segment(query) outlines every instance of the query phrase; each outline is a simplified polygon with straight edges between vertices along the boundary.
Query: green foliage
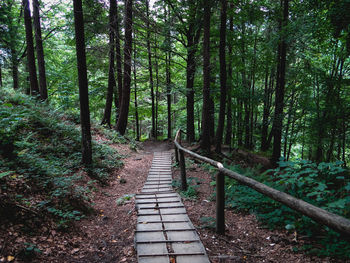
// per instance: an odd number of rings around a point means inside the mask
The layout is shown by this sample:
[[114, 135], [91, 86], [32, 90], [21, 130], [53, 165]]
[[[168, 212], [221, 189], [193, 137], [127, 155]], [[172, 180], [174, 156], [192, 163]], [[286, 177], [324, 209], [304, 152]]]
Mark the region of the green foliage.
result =
[[216, 219], [212, 217], [201, 217], [200, 220], [201, 224], [201, 228], [204, 228], [215, 229], [216, 225]]
[[[42, 211], [46, 211], [58, 219], [59, 226], [66, 227], [71, 220], [80, 220], [90, 209], [91, 194], [94, 189], [94, 180], [87, 179], [91, 182], [82, 187], [80, 182], [86, 180], [85, 174], [100, 182], [107, 182], [110, 170], [115, 167], [121, 165], [120, 157], [114, 149], [106, 144], [101, 144], [93, 141], [93, 166], [88, 169], [82, 168], [81, 159], [81, 140], [79, 126], [68, 119], [66, 115], [49, 107], [44, 103], [39, 102], [24, 95], [16, 94], [10, 94], [1, 90], [0, 98], [0, 186], [4, 191], [8, 191], [10, 196], [17, 196], [17, 202]], [[24, 187], [23, 196], [16, 195], [16, 189], [11, 189], [12, 182], [20, 182]], [[27, 202], [32, 194], [40, 194], [40, 200]]]
[[[198, 190], [199, 186], [198, 184], [200, 180], [198, 178], [194, 177], [188, 177], [187, 180], [188, 187], [186, 191], [180, 191], [180, 195], [184, 198], [189, 199], [196, 199], [198, 195]], [[177, 180], [173, 180], [172, 182], [172, 186], [177, 189], [180, 189], [181, 187], [181, 181]]]
[[131, 200], [135, 195], [136, 194], [128, 194], [124, 195], [116, 200], [117, 205], [119, 206], [125, 204], [126, 202]]
[[[237, 165], [229, 168], [239, 173], [253, 178], [269, 186], [287, 193], [329, 211], [350, 218], [350, 205], [349, 184], [350, 180], [349, 171], [343, 168], [341, 162], [335, 163], [324, 163], [316, 164], [309, 161], [301, 160], [293, 162], [279, 161], [279, 167], [261, 174], [251, 169], [243, 169]], [[283, 228], [290, 231], [295, 230], [309, 236], [317, 236], [322, 238], [318, 240], [322, 248], [313, 247], [310, 251], [316, 254], [324, 256], [333, 256], [350, 258], [350, 243], [342, 239], [340, 235], [327, 227], [322, 227], [308, 217], [303, 216], [291, 209], [263, 195], [248, 187], [239, 184], [232, 179], [226, 179], [226, 194], [227, 198], [226, 202], [227, 206], [256, 214], [259, 219], [271, 228]]]

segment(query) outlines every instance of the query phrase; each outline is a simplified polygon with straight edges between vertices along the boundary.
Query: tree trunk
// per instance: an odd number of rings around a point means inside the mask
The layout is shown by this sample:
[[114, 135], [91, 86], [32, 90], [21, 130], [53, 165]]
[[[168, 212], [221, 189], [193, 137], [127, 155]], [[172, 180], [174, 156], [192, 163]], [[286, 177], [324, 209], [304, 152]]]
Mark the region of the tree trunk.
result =
[[35, 96], [39, 94], [39, 89], [37, 77], [36, 72], [35, 56], [34, 51], [34, 47], [32, 31], [32, 23], [31, 19], [30, 12], [29, 0], [23, 0], [24, 16], [25, 28], [26, 34], [27, 52], [28, 68], [29, 72], [30, 84], [31, 94]]
[[218, 125], [216, 133], [216, 146], [215, 150], [217, 153], [221, 153], [221, 147], [223, 136], [225, 118], [226, 98], [226, 92], [227, 94], [226, 87], [227, 82], [226, 61], [226, 25], [227, 15], [226, 11], [227, 7], [227, 0], [221, 0], [221, 11], [220, 18], [221, 22], [220, 27], [220, 44], [219, 49], [220, 71], [220, 109], [219, 114]]
[[276, 88], [275, 105], [274, 123], [273, 126], [274, 130], [273, 135], [274, 140], [272, 157], [271, 160], [274, 165], [276, 165], [281, 155], [281, 147], [282, 129], [283, 119], [284, 97], [285, 80], [286, 64], [286, 60], [287, 46], [284, 34], [284, 29], [286, 28], [288, 21], [288, 4], [289, 0], [281, 0], [281, 7], [283, 7], [283, 20], [281, 21], [280, 32], [279, 50], [278, 63], [278, 75]]
[[[232, 99], [233, 81], [232, 60], [232, 53], [233, 49], [232, 45], [232, 41], [228, 41], [228, 57], [229, 61], [227, 73], [228, 77], [227, 96], [227, 118], [226, 129], [225, 144], [230, 146], [231, 150], [232, 134], [233, 129], [232, 124]], [[231, 15], [230, 14], [229, 25], [230, 32], [233, 32], [233, 16]]]
[[187, 141], [192, 143], [195, 139], [194, 118], [194, 80], [196, 64], [195, 60], [195, 56], [196, 48], [193, 42], [193, 36], [191, 24], [187, 36], [188, 41], [187, 52], [187, 56], [186, 79], [186, 93], [187, 101], [186, 99], [187, 120], [186, 124], [187, 134]]
[[172, 136], [171, 131], [172, 131], [171, 122], [172, 118], [171, 117], [171, 84], [170, 65], [170, 61], [171, 57], [170, 56], [170, 52], [166, 52], [166, 78], [167, 96], [167, 117], [168, 125], [167, 138], [170, 139], [171, 139]]
[[139, 122], [138, 111], [137, 94], [137, 84], [136, 67], [136, 45], [134, 42], [134, 57], [133, 66], [134, 84], [134, 98], [135, 114], [136, 132], [136, 141], [139, 141], [140, 139], [140, 133]]
[[43, 42], [41, 30], [41, 27], [39, 11], [39, 1], [37, 0], [33, 0], [33, 16], [35, 33], [36, 47], [37, 58], [39, 75], [39, 82], [40, 98], [45, 101], [48, 97], [47, 86], [46, 76], [44, 55]]
[[[168, 31], [167, 34], [166, 39], [167, 45], [167, 49], [165, 53], [166, 59], [166, 77], [167, 97], [167, 125], [167, 138], [171, 140], [172, 134], [172, 127], [171, 108], [171, 65], [170, 40], [170, 31]], [[165, 9], [165, 21], [167, 24], [167, 18], [170, 18], [170, 11]]]
[[237, 98], [237, 103], [238, 107], [237, 114], [237, 133], [238, 147], [242, 147], [243, 145], [243, 121], [242, 116], [243, 106], [243, 102], [242, 100]]
[[115, 29], [115, 34], [116, 46], [115, 44], [116, 52], [116, 63], [117, 79], [118, 89], [116, 89], [115, 94], [116, 118], [116, 124], [117, 122], [119, 117], [120, 105], [121, 107], [122, 93], [123, 83], [122, 60], [120, 44], [121, 35], [120, 34], [119, 21], [118, 4], [116, 1], [115, 10], [115, 22], [116, 20]]
[[288, 110], [288, 114], [286, 127], [284, 135], [284, 144], [283, 155], [286, 160], [287, 154], [288, 139], [292, 139], [291, 138], [293, 135], [293, 133], [289, 134], [289, 130], [292, 123], [293, 121], [294, 123], [294, 119], [292, 119], [293, 111], [292, 113], [294, 106], [294, 102], [295, 90], [292, 90], [292, 92], [289, 106]]
[[204, 27], [203, 48], [203, 93], [202, 128], [202, 134], [201, 147], [208, 155], [210, 152], [210, 104], [210, 46], [210, 22], [211, 2], [212, 1], [208, 0], [206, 4], [204, 4], [204, 22], [203, 29]]
[[267, 152], [267, 145], [268, 125], [268, 120], [270, 111], [269, 92], [269, 87], [268, 83], [269, 77], [269, 68], [268, 66], [266, 67], [265, 80], [264, 95], [263, 114], [262, 128], [261, 139], [261, 151], [265, 152], [266, 150]]
[[155, 112], [156, 110], [155, 117], [155, 127], [156, 131], [155, 136], [156, 134], [156, 140], [158, 137], [158, 115], [159, 97], [159, 69], [158, 60], [157, 55], [158, 57], [157, 51], [157, 47], [154, 48], [155, 57], [155, 61], [156, 79], [156, 107]]
[[146, 22], [147, 30], [147, 42], [148, 62], [149, 77], [150, 87], [151, 96], [152, 112], [152, 128], [151, 132], [152, 138], [155, 138], [156, 136], [155, 117], [155, 107], [154, 90], [153, 75], [152, 58], [150, 42], [150, 27], [149, 18], [150, 20], [149, 11], [149, 1], [147, 0], [145, 0], [146, 8], [146, 12], [147, 18]]
[[12, 72], [13, 86], [14, 90], [17, 90], [19, 87], [18, 70], [18, 62], [16, 57], [16, 53], [14, 49], [11, 48], [11, 64]]
[[91, 130], [90, 127], [90, 116], [89, 107], [88, 86], [87, 71], [86, 60], [85, 45], [84, 28], [84, 24], [82, 4], [82, 0], [73, 0], [74, 13], [75, 29], [76, 49], [77, 63], [78, 73], [79, 89], [80, 109], [80, 113], [82, 136], [82, 161], [86, 166], [90, 166], [92, 163]]
[[116, 130], [122, 135], [124, 135], [126, 130], [128, 118], [130, 98], [130, 94], [131, 72], [131, 66], [132, 44], [132, 6], [133, 0], [126, 0], [125, 5], [125, 17], [124, 21], [125, 25], [125, 33], [124, 56], [124, 77], [123, 84], [122, 99], [120, 107], [120, 115], [117, 123]]
[[115, 60], [115, 42], [116, 22], [117, 24], [116, 17], [116, 0], [110, 0], [109, 21], [109, 65], [108, 86], [107, 91], [106, 102], [104, 111], [104, 115], [102, 120], [101, 125], [106, 124], [111, 128], [111, 115], [113, 100], [113, 96], [114, 90], [116, 86], [115, 79], [115, 66], [114, 68]]
[[342, 124], [342, 160], [344, 164], [345, 168], [346, 166], [346, 133], [347, 129], [346, 120], [345, 114], [343, 115]]

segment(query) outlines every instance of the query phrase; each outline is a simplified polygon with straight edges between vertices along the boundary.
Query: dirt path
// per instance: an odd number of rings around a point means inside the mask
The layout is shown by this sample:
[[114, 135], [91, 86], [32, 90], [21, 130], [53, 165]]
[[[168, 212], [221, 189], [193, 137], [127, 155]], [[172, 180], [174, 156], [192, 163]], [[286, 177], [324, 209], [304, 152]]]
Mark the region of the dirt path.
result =
[[[153, 157], [153, 152], [172, 149], [172, 145], [165, 142], [155, 142], [149, 141], [142, 144], [142, 148], [136, 152], [131, 150], [128, 145], [113, 145], [123, 157], [124, 167], [114, 171], [111, 176], [110, 184], [104, 187], [96, 185], [96, 192], [94, 200], [96, 214], [79, 222], [68, 232], [50, 230], [46, 235], [37, 239], [36, 243], [42, 252], [33, 262], [122, 262], [137, 263], [134, 245], [134, 232], [137, 219], [134, 200], [121, 197], [138, 193], [144, 185]], [[217, 236], [212, 228], [204, 228], [201, 219], [205, 217], [215, 217], [215, 201], [210, 201], [214, 188], [210, 183], [210, 175], [202, 170], [196, 163], [188, 167], [188, 177], [198, 177], [198, 187], [199, 193], [197, 198], [193, 200], [184, 200], [188, 215], [193, 223], [197, 228], [202, 241], [212, 262], [332, 262], [328, 259], [313, 258], [302, 254], [293, 253], [292, 249], [294, 245], [293, 236], [283, 231], [273, 231], [262, 229], [254, 216], [237, 213], [231, 210], [226, 210], [226, 223], [227, 231], [225, 236]], [[175, 168], [175, 177], [179, 175], [179, 171]]]
[[[128, 145], [116, 144], [111, 144], [123, 157], [124, 166], [120, 169], [112, 172], [108, 186], [95, 185], [96, 188], [93, 201], [96, 214], [92, 215], [87, 218], [75, 223], [68, 231], [48, 230], [46, 234], [39, 237], [34, 240], [41, 252], [32, 262], [112, 262], [126, 262], [130, 263], [137, 262], [134, 247], [134, 232], [137, 219], [133, 197], [127, 199], [126, 195], [132, 196], [140, 191], [144, 184], [153, 158], [153, 152], [158, 151], [168, 150], [170, 145], [166, 143], [156, 142], [144, 142], [137, 151], [132, 151]], [[3, 260], [0, 258], [0, 262], [7, 262]], [[106, 140], [103, 138], [97, 138], [101, 140]]]

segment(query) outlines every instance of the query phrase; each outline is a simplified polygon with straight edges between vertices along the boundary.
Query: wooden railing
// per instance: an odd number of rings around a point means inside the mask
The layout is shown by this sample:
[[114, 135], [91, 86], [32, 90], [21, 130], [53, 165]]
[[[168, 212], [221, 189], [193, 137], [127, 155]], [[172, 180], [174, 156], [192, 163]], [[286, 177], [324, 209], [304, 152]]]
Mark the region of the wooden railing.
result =
[[350, 238], [350, 220], [322, 209], [290, 195], [272, 188], [253, 179], [242, 175], [225, 168], [221, 163], [195, 153], [181, 146], [181, 135], [182, 131], [178, 130], [174, 141], [176, 162], [178, 162], [181, 170], [181, 189], [186, 191], [187, 187], [186, 174], [185, 159], [184, 154], [186, 153], [191, 157], [206, 163], [208, 163], [217, 168], [218, 172], [216, 176], [216, 232], [222, 235], [225, 231], [225, 217], [224, 213], [225, 205], [225, 190], [224, 183], [225, 176], [227, 176], [234, 179], [240, 183], [249, 187], [279, 202], [304, 215], [309, 217], [320, 224], [325, 225], [342, 234]]

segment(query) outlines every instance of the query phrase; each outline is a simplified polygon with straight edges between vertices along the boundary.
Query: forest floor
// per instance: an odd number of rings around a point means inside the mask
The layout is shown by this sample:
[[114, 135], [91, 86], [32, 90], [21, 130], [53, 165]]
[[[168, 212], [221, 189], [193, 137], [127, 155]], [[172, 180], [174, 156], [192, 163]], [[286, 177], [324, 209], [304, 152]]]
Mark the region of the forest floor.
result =
[[[0, 229], [0, 262], [17, 262], [18, 255], [4, 254], [4, 250], [18, 253], [18, 247], [24, 244], [35, 244], [40, 251], [35, 258], [31, 258], [31, 262], [126, 262], [130, 263], [137, 262], [134, 246], [134, 233], [137, 217], [134, 204], [134, 199], [127, 196], [137, 194], [141, 189], [146, 179], [153, 157], [153, 152], [171, 150], [172, 144], [165, 142], [146, 141], [135, 152], [126, 144], [112, 144], [123, 157], [124, 166], [114, 171], [107, 186], [96, 185], [96, 191], [94, 201], [95, 214], [75, 223], [67, 230], [63, 231], [55, 230], [49, 227], [41, 227], [41, 233], [33, 236], [21, 236], [16, 230], [16, 225], [5, 231]], [[293, 252], [293, 246], [302, 244], [303, 240], [299, 240], [292, 234], [282, 231], [273, 231], [263, 228], [253, 215], [239, 213], [233, 210], [226, 210], [226, 232], [224, 236], [217, 235], [212, 227], [205, 226], [201, 218], [215, 218], [215, 203], [212, 199], [214, 187], [210, 185], [211, 177], [209, 173], [204, 171], [198, 164], [194, 163], [188, 168], [188, 177], [197, 178], [198, 194], [195, 199], [183, 199], [188, 213], [199, 234], [212, 262], [324, 262], [335, 262], [328, 259], [323, 259]], [[179, 168], [174, 168], [175, 178], [179, 176]], [[107, 139], [97, 136], [96, 140], [102, 141]]]

